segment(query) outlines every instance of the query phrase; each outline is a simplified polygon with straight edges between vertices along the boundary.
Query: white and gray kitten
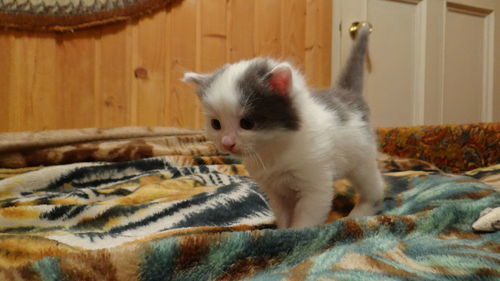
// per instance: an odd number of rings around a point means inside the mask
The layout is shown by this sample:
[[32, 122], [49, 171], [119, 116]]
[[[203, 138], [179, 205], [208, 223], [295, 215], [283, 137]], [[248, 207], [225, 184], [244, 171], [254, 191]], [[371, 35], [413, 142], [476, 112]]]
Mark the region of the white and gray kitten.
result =
[[332, 181], [346, 177], [351, 181], [360, 195], [360, 201], [351, 212], [350, 216], [373, 215], [377, 210], [383, 197], [383, 179], [378, 169], [376, 160], [377, 150], [374, 135], [368, 121], [368, 108], [362, 97], [362, 87], [364, 67], [364, 58], [367, 48], [369, 31], [366, 27], [361, 29], [345, 68], [333, 89], [314, 92], [307, 87], [304, 77], [288, 63], [264, 58], [257, 58], [226, 65], [210, 74], [185, 73], [184, 80], [196, 85], [198, 95], [206, 112], [209, 136], [220, 148], [242, 159], [251, 176], [268, 198], [279, 228], [301, 228], [324, 223], [329, 213], [334, 195]]

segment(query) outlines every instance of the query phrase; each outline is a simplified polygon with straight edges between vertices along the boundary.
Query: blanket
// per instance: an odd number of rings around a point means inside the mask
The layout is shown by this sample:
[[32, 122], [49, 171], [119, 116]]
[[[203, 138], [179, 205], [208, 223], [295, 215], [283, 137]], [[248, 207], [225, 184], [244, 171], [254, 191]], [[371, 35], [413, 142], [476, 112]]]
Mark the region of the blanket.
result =
[[[149, 130], [146, 135], [126, 135], [119, 141], [124, 150], [113, 151], [100, 139], [92, 139], [90, 144], [82, 142], [58, 143], [51, 154], [45, 142], [28, 145], [4, 146], [3, 153], [19, 160], [36, 151], [48, 152], [36, 161], [59, 159], [57, 165], [31, 166], [16, 162], [19, 167], [0, 169], [0, 280], [359, 280], [496, 280], [500, 278], [500, 233], [477, 233], [470, 228], [483, 209], [500, 206], [500, 164], [450, 175], [432, 164], [419, 160], [380, 155], [380, 164], [386, 183], [386, 194], [381, 211], [377, 216], [352, 218], [345, 217], [358, 199], [347, 180], [331, 183], [336, 192], [329, 219], [324, 225], [298, 230], [277, 230], [265, 197], [237, 159], [219, 153], [201, 132], [176, 130], [162, 137]], [[93, 146], [96, 150], [61, 164], [62, 155], [74, 148]], [[82, 162], [73, 160], [99, 157], [123, 155], [113, 162]], [[144, 137], [154, 138], [156, 146], [140, 157], [135, 153], [145, 146]], [[156, 156], [162, 150], [166, 155]]]

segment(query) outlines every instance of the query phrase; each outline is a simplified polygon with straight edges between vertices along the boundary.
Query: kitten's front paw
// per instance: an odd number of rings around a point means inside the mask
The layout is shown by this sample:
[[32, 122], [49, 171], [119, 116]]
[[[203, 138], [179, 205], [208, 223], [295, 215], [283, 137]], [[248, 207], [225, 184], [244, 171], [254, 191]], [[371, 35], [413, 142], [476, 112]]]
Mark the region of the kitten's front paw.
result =
[[482, 211], [479, 218], [474, 223], [472, 226], [473, 230], [478, 231], [485, 231], [487, 232], [500, 230], [500, 207], [496, 207], [498, 208], [488, 208]]
[[482, 217], [491, 212], [492, 210], [493, 212], [493, 208], [488, 208], [484, 209], [482, 212], [481, 210], [480, 217]]
[[371, 216], [376, 214], [380, 208], [381, 204], [381, 202], [367, 202], [365, 203], [361, 203], [355, 206], [349, 214], [348, 216], [350, 217], [363, 216]]
[[278, 220], [275, 221], [276, 229], [284, 229], [288, 228], [288, 225], [278, 221]]

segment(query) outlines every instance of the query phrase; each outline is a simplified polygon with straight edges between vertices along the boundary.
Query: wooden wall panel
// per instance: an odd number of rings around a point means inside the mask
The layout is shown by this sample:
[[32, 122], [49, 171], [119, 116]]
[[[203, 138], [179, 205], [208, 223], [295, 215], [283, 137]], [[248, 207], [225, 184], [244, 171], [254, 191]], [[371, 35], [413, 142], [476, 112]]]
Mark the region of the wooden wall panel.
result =
[[169, 74], [167, 67], [168, 60], [167, 56], [170, 52], [170, 45], [168, 44], [166, 28], [167, 22], [167, 15], [166, 11], [161, 11], [157, 16], [144, 18], [140, 24], [134, 24], [132, 28], [133, 34], [132, 38], [133, 44], [132, 62], [133, 66], [132, 85], [132, 105], [131, 112], [133, 125], [148, 124], [161, 124], [164, 120], [166, 116], [165, 111], [165, 99], [168, 86], [168, 82], [167, 78]]
[[282, 47], [283, 45], [282, 54], [283, 58], [290, 61], [296, 65], [301, 71], [305, 71], [305, 51], [306, 19], [305, 15], [306, 11], [306, 2], [299, 0], [291, 0], [287, 1], [283, 1], [281, 22], [282, 32]]
[[[33, 67], [27, 74], [33, 77], [32, 85], [27, 84], [26, 91], [26, 96], [33, 98], [32, 109], [34, 122], [32, 129], [48, 129], [54, 126], [58, 127], [62, 127], [63, 121], [58, 111], [54, 106], [62, 104], [62, 97], [57, 90], [56, 81], [56, 77], [58, 76], [57, 65], [54, 61], [57, 53], [55, 35], [35, 39], [37, 47], [34, 54]], [[30, 44], [25, 44], [25, 46], [30, 46]]]
[[0, 30], [0, 131], [19, 131], [66, 128], [105, 127], [130, 125], [151, 126], [173, 126], [201, 128], [203, 124], [200, 105], [191, 87], [179, 81], [185, 71], [209, 72], [227, 62], [232, 62], [260, 55], [290, 60], [304, 72], [312, 87], [326, 87], [330, 84], [331, 38], [331, 0], [183, 0], [150, 16], [124, 24], [99, 27], [65, 34], [39, 34], [21, 31]]
[[198, 6], [201, 2], [193, 0], [183, 0], [180, 5], [175, 7], [175, 12], [172, 13], [171, 37], [172, 51], [172, 67], [170, 75], [170, 86], [168, 94], [168, 102], [166, 107], [167, 121], [167, 125], [185, 127], [200, 127], [199, 120], [199, 114], [200, 106], [196, 97], [192, 92], [192, 88], [181, 80], [184, 72], [189, 71], [197, 70], [197, 53], [198, 31], [197, 18], [199, 18]]
[[41, 35], [29, 36], [25, 34], [14, 34], [14, 39], [11, 46], [11, 64], [10, 73], [5, 73], [0, 75], [7, 75], [10, 80], [9, 95], [8, 99], [10, 103], [8, 108], [10, 125], [16, 128], [22, 128], [26, 130], [31, 130], [38, 129], [42, 130], [57, 127], [61, 127], [63, 121], [60, 117], [60, 113], [58, 108], [61, 104], [61, 100], [56, 89], [55, 83], [57, 66], [54, 60], [56, 52], [56, 41], [54, 35]]
[[329, 63], [331, 60], [331, 51], [332, 17], [331, 13], [332, 9], [332, 1], [328, 0], [312, 0], [307, 1], [306, 12], [305, 63], [305, 73], [308, 83], [319, 88], [327, 87], [330, 83], [331, 64]]
[[11, 59], [13, 55], [11, 45], [12, 38], [13, 34], [6, 32], [4, 36], [0, 36], [0, 132], [7, 131], [9, 130], [10, 123], [9, 112], [12, 107], [10, 102], [11, 97], [8, 93], [10, 92], [10, 74], [9, 76], [6, 74], [11, 73], [11, 65], [12, 67]]
[[61, 97], [62, 105], [59, 109], [63, 122], [60, 128], [89, 127], [97, 126], [97, 114], [100, 113], [94, 109], [99, 107], [96, 98], [96, 90], [94, 81], [96, 68], [96, 53], [94, 32], [90, 31], [84, 31], [82, 32], [61, 34], [57, 35], [57, 50], [55, 62], [57, 65], [57, 75], [55, 78], [58, 94]]
[[246, 0], [233, 0], [228, 2], [228, 25], [227, 23], [228, 31], [229, 57], [228, 61], [231, 62], [237, 61], [243, 59], [248, 59], [255, 56], [255, 40], [254, 36], [255, 30], [255, 2]]
[[255, 50], [258, 55], [281, 58], [283, 45], [285, 42], [282, 41], [282, 24], [281, 20], [282, 16], [282, 0], [256, 0], [255, 3], [255, 39]]
[[131, 79], [132, 75], [130, 65], [131, 53], [128, 45], [130, 37], [129, 35], [130, 29], [123, 26], [107, 26], [102, 29], [100, 38], [97, 42], [97, 50], [99, 58], [96, 70], [96, 77], [98, 96], [98, 100], [101, 110], [98, 111], [98, 126], [103, 127], [118, 126], [122, 126], [130, 123], [131, 117]]
[[[199, 22], [197, 36], [197, 62], [195, 70], [199, 72], [207, 73], [213, 71], [228, 61], [227, 24], [227, 0], [199, 0], [198, 13]], [[200, 110], [196, 110], [196, 124], [203, 124], [204, 116]], [[201, 108], [201, 104], [197, 103], [196, 108]], [[192, 93], [191, 97], [195, 95]]]
[[228, 60], [227, 55], [228, 48], [227, 39], [227, 28], [226, 30], [227, 17], [226, 0], [200, 0], [200, 25], [199, 25], [201, 38], [197, 38], [199, 51], [197, 55], [199, 71], [204, 72], [210, 72], [221, 66]]

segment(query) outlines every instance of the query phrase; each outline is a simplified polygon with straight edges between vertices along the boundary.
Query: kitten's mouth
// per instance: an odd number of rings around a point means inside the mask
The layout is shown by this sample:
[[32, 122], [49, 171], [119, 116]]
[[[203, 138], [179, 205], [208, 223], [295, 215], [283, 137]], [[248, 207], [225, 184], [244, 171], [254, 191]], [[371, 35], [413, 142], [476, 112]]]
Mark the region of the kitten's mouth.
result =
[[241, 151], [234, 150], [232, 151], [228, 151], [230, 154], [235, 156], [240, 157], [244, 155]]
[[244, 153], [241, 151], [237, 149], [230, 149], [232, 150], [224, 148], [221, 150], [226, 153], [231, 154], [231, 155], [241, 157]]

